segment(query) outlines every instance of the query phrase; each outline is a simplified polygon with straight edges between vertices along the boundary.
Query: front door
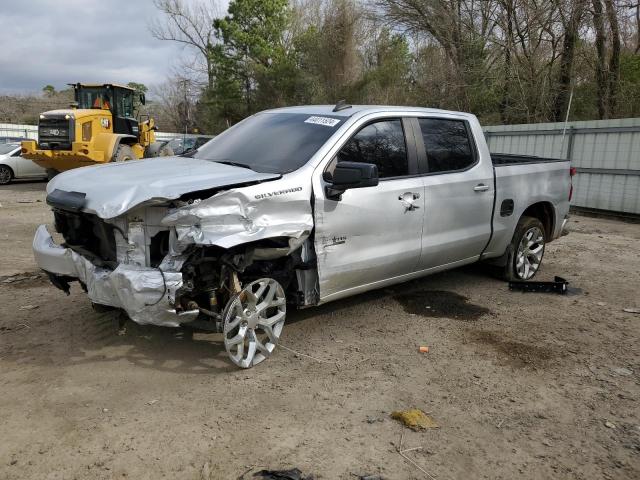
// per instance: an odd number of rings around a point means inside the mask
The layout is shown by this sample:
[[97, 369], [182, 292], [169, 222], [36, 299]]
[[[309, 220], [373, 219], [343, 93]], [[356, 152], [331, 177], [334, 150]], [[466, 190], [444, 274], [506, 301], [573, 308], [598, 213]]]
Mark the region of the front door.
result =
[[416, 176], [417, 168], [413, 136], [406, 137], [404, 132], [411, 129], [405, 121], [391, 118], [372, 122], [364, 126], [346, 142], [327, 168], [330, 169], [338, 161], [351, 161], [377, 164], [380, 180], [378, 186], [346, 190], [338, 200], [328, 198], [325, 190], [315, 191], [315, 248], [318, 259], [321, 300], [333, 299], [383, 284], [392, 279], [415, 271], [420, 257], [424, 208], [424, 191], [422, 179]]

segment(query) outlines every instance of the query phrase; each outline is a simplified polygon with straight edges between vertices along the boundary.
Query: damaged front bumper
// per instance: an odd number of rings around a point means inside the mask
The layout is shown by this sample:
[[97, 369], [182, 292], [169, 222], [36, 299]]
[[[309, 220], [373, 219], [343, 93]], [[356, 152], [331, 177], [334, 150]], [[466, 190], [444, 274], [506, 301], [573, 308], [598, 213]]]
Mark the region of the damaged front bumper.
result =
[[199, 311], [190, 311], [177, 313], [174, 307], [177, 290], [182, 286], [182, 273], [175, 271], [170, 271], [133, 265], [121, 264], [114, 270], [96, 266], [87, 259], [70, 249], [56, 244], [44, 225], [37, 228], [33, 243], [34, 255], [38, 266], [47, 272], [56, 286], [63, 289], [67, 282], [76, 279], [84, 285], [91, 300], [95, 303], [123, 309], [133, 321], [142, 324], [176, 327], [195, 320]]

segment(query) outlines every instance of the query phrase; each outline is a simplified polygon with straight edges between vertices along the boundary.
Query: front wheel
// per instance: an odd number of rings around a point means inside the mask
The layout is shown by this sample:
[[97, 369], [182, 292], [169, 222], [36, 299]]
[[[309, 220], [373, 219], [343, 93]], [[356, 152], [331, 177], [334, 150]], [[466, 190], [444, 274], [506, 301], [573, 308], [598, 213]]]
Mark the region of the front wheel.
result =
[[540, 267], [544, 253], [546, 243], [544, 226], [538, 219], [530, 217], [523, 216], [518, 223], [511, 243], [509, 247], [509, 259], [505, 267], [505, 276], [508, 281], [518, 281], [529, 280], [534, 277]]
[[5, 185], [10, 183], [13, 177], [13, 171], [8, 166], [4, 165], [0, 165], [0, 185]]
[[286, 313], [286, 300], [283, 288], [276, 280], [269, 278], [263, 278], [248, 284], [238, 293], [231, 298], [223, 313], [223, 330], [224, 344], [230, 359], [236, 365], [242, 368], [249, 368], [263, 361], [270, 356], [277, 344], [285, 323]]

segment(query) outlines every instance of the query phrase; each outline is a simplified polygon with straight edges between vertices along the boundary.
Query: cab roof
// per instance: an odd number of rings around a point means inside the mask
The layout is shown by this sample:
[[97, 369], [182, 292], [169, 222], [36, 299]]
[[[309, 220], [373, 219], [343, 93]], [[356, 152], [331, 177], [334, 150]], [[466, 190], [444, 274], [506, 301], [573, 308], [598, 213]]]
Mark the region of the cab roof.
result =
[[135, 91], [134, 89], [128, 86], [119, 84], [111, 83], [106, 83], [102, 84], [98, 83], [81, 83], [80, 82], [73, 84], [67, 84], [74, 87], [74, 88], [78, 87], [99, 88], [113, 87], [125, 89]]
[[288, 113], [297, 113], [315, 115], [324, 115], [336, 117], [350, 117], [356, 114], [360, 114], [386, 112], [395, 112], [400, 111], [410, 113], [433, 114], [444, 114], [471, 115], [463, 112], [457, 112], [431, 108], [400, 106], [378, 105], [349, 105], [340, 109], [335, 111], [336, 105], [310, 105], [308, 106], [298, 106], [288, 107], [266, 110], [266, 112], [273, 113], [279, 112]]

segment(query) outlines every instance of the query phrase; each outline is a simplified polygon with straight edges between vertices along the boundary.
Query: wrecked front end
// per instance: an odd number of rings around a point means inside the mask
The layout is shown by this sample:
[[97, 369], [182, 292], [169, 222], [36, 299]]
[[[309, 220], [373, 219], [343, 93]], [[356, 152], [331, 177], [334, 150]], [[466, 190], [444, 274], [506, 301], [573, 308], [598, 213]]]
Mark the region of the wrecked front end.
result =
[[[284, 299], [299, 306], [318, 303], [319, 296], [315, 257], [310, 237], [313, 226], [310, 186], [304, 187], [294, 179], [277, 178], [265, 180], [250, 180], [246, 184], [216, 187], [192, 192], [172, 192], [173, 198], [163, 198], [161, 192], [147, 193], [143, 196], [127, 194], [127, 202], [116, 194], [109, 201], [95, 202], [61, 182], [51, 184], [47, 201], [53, 208], [56, 230], [63, 239], [58, 245], [44, 225], [38, 227], [33, 243], [34, 255], [39, 266], [48, 273], [52, 283], [68, 293], [70, 282], [78, 281], [94, 304], [122, 309], [136, 323], [175, 327], [187, 325], [223, 333], [226, 317], [229, 331], [234, 329], [231, 343], [245, 324], [253, 327], [282, 313]], [[275, 344], [274, 337], [261, 342], [257, 338], [245, 348], [263, 349], [264, 357]], [[240, 314], [226, 312], [234, 300]], [[238, 325], [230, 324], [246, 312], [248, 317]], [[246, 352], [240, 352], [240, 365], [246, 363]], [[266, 326], [268, 336], [273, 334], [273, 328]]]

